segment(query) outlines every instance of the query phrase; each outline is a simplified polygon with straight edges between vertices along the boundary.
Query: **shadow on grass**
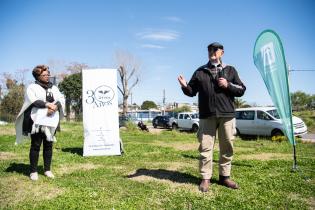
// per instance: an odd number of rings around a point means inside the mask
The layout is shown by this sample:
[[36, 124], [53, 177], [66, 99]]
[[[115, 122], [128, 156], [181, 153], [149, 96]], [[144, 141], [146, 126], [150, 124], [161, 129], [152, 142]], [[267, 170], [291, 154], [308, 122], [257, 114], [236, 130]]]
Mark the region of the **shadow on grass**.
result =
[[186, 158], [199, 160], [199, 155], [194, 155], [182, 154], [183, 157]]
[[[19, 163], [11, 163], [9, 167], [5, 170], [5, 172], [16, 173], [22, 174], [26, 176], [29, 176], [30, 172], [30, 166], [29, 164]], [[38, 173], [39, 173], [43, 174], [44, 172], [43, 168], [44, 167], [40, 166], [38, 168]]]
[[[247, 167], [253, 167], [253, 165], [247, 164], [242, 163], [241, 161], [233, 160], [232, 163], [232, 165], [236, 166]], [[192, 155], [182, 154], [183, 157], [186, 158], [192, 159], [199, 160], [199, 155]], [[219, 163], [219, 161], [215, 159], [212, 161], [215, 163]]]
[[63, 148], [62, 151], [64, 152], [68, 152], [79, 155], [79, 156], [83, 156], [83, 148], [73, 147], [71, 148]]
[[[163, 180], [167, 180], [178, 183], [189, 183], [199, 185], [201, 179], [195, 176], [186, 173], [176, 172], [178, 171], [173, 171], [162, 169], [146, 169], [140, 168], [142, 169], [139, 169], [133, 174], [126, 176], [128, 178], [133, 178], [141, 176], [149, 176], [154, 178]], [[218, 181], [216, 181], [216, 180], [212, 180], [213, 183]]]

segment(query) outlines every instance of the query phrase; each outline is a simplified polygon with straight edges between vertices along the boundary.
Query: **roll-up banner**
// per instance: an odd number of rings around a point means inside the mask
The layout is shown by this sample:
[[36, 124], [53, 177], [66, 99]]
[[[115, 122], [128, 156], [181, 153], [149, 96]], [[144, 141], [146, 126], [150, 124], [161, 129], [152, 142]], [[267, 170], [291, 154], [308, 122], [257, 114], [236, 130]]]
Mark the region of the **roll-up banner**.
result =
[[118, 107], [117, 84], [117, 69], [84, 69], [82, 72], [82, 97], [83, 115], [84, 137], [84, 141], [83, 156], [121, 155], [120, 148], [119, 126], [118, 117]]

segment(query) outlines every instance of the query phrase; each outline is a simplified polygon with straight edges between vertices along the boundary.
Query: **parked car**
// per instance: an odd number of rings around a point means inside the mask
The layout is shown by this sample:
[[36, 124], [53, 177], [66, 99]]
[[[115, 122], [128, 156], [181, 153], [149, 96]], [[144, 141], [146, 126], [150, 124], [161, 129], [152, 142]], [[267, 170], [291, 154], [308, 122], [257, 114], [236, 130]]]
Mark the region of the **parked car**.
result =
[[152, 124], [154, 128], [157, 128], [158, 126], [160, 127], [167, 128], [171, 127], [170, 120], [171, 117], [169, 116], [157, 116], [152, 120]]
[[0, 119], [0, 125], [7, 125], [8, 123], [4, 121], [1, 121]]
[[119, 116], [119, 127], [127, 126], [126, 125], [127, 122], [131, 122], [135, 124], [136, 125], [137, 125], [139, 121], [136, 117], [126, 116]]
[[[249, 135], [270, 136], [279, 136], [284, 135], [284, 128], [281, 120], [276, 108], [274, 107], [252, 107], [248, 108], [244, 108], [236, 109], [236, 130], [237, 134], [242, 135]], [[299, 118], [294, 115], [292, 119], [294, 130], [294, 135], [299, 136], [307, 133], [307, 127], [305, 123]]]
[[199, 114], [194, 112], [180, 112], [182, 113], [178, 113], [176, 117], [171, 118], [170, 125], [171, 123], [172, 129], [177, 129], [190, 130], [194, 132], [197, 132], [199, 128]]

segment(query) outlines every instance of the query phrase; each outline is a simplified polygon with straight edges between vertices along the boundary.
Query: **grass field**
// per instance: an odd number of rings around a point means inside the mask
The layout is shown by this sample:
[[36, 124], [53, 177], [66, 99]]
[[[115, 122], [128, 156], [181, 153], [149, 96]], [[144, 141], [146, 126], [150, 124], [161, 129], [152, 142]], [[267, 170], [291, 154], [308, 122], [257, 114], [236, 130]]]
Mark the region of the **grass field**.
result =
[[39, 168], [40, 177], [36, 183], [29, 180], [29, 165], [28, 154], [30, 143], [14, 146], [14, 132], [12, 124], [0, 127], [0, 209], [166, 209], [311, 209], [315, 209], [315, 144], [297, 143], [298, 172], [291, 172], [292, 166], [292, 146], [287, 142], [273, 142], [269, 140], [259, 139], [255, 141], [236, 139], [232, 174], [233, 178], [240, 186], [240, 190], [231, 190], [217, 184], [218, 178], [218, 151], [217, 144], [214, 156], [214, 174], [211, 187], [208, 193], [202, 193], [197, 190], [200, 179], [198, 168], [198, 144], [194, 134], [182, 132], [164, 131], [159, 134], [144, 133], [139, 131], [121, 131], [121, 137], [124, 141], [125, 155], [119, 156], [82, 157], [83, 134], [81, 123], [62, 123], [62, 132], [57, 135], [58, 142], [54, 146], [52, 169], [56, 176], [53, 181], [43, 176], [42, 155], [40, 155]]

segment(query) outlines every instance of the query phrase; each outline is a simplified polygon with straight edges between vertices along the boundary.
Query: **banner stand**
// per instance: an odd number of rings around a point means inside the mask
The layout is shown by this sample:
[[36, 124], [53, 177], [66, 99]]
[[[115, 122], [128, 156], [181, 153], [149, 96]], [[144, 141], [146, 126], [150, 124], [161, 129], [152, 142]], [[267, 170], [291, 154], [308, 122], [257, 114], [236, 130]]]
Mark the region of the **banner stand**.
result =
[[82, 69], [82, 98], [83, 116], [84, 138], [83, 156], [92, 156], [115, 155], [121, 155], [121, 140], [119, 136], [118, 107], [117, 84], [117, 69]]
[[296, 172], [298, 169], [297, 163], [296, 152], [296, 146], [294, 143], [293, 148], [293, 158], [294, 160], [293, 165], [292, 172]]
[[272, 30], [267, 29], [263, 31], [257, 38], [255, 43], [253, 55], [254, 63], [260, 73], [262, 77], [273, 102], [276, 107], [284, 127], [283, 132], [287, 137], [289, 141], [293, 146], [293, 166], [292, 170], [297, 171], [296, 144], [292, 119], [292, 107], [290, 93], [289, 89], [288, 72], [283, 46], [280, 38], [277, 33]]

